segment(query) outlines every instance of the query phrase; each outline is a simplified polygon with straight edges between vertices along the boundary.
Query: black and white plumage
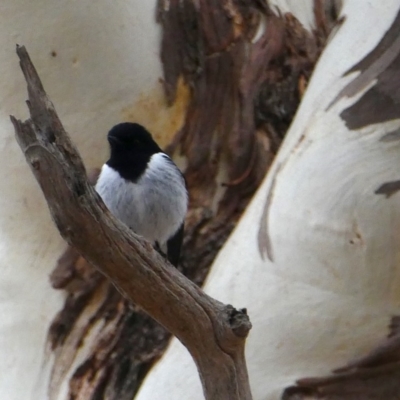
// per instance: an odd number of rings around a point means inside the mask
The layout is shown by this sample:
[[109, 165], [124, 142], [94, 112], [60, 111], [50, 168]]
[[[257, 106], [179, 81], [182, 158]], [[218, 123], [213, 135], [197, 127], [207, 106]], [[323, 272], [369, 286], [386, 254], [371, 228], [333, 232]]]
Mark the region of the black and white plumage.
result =
[[136, 233], [151, 241], [153, 245], [162, 249], [166, 247], [168, 259], [173, 265], [177, 265], [179, 258], [183, 236], [184, 222], [188, 204], [188, 196], [184, 178], [180, 171], [174, 163], [159, 147], [145, 128], [135, 123], [122, 123], [113, 127], [108, 134], [111, 151], [110, 158], [103, 166], [96, 185], [96, 190], [110, 211]]

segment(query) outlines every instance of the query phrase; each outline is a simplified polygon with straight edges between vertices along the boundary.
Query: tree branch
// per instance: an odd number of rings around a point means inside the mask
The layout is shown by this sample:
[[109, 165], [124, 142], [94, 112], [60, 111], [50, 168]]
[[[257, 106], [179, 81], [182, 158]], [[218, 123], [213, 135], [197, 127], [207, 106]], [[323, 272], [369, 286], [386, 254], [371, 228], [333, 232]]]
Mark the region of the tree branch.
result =
[[107, 276], [124, 295], [139, 306], [179, 339], [187, 348], [197, 365], [206, 399], [213, 400], [250, 400], [251, 396], [244, 354], [245, 339], [252, 326], [245, 310], [235, 310], [232, 306], [223, 304], [211, 298], [169, 264], [152, 248], [151, 244], [136, 235], [111, 215], [97, 194], [87, 181], [85, 168], [79, 155], [64, 129], [25, 48], [17, 46], [17, 52], [28, 87], [30, 119], [23, 122], [11, 116], [18, 142], [45, 196], [53, 219], [64, 239], [73, 246], [91, 263]]

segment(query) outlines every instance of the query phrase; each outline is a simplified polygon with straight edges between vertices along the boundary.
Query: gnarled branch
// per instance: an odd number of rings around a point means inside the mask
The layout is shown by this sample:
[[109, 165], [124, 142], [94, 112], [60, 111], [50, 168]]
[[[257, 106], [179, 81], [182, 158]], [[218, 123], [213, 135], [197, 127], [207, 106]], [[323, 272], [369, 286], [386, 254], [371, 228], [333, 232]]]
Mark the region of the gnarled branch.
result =
[[88, 183], [83, 162], [64, 129], [31, 61], [25, 47], [16, 46], [21, 66], [28, 85], [30, 118], [23, 122], [11, 116], [18, 142], [45, 196], [53, 219], [63, 238], [112, 281], [119, 290], [177, 337], [188, 349], [198, 367], [206, 399], [225, 400], [250, 400], [251, 396], [244, 354], [245, 339], [251, 327], [245, 310], [238, 311], [211, 298], [169, 264], [154, 250], [150, 244], [136, 235], [110, 214], [95, 191]]

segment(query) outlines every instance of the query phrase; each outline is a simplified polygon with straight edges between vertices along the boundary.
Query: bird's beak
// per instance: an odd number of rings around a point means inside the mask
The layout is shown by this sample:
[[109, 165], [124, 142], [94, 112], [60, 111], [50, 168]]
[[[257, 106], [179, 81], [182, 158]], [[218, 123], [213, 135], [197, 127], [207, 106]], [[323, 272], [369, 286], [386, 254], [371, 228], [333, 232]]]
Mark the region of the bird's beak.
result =
[[119, 144], [121, 143], [119, 139], [114, 136], [110, 135], [109, 137], [108, 135], [108, 140], [110, 144]]

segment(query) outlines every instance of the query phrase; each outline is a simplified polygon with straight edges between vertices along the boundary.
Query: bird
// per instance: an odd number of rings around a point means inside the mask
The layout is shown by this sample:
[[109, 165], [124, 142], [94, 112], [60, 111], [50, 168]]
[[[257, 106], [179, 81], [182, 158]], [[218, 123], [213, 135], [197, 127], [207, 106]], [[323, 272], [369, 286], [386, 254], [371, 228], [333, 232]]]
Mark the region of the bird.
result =
[[129, 122], [124, 122], [114, 126], [108, 133], [107, 137], [110, 147], [110, 157], [102, 167], [95, 188], [110, 212], [137, 234], [151, 242], [155, 248], [169, 260], [172, 265], [178, 266], [184, 233], [184, 222], [188, 206], [188, 193], [184, 176], [169, 156], [163, 152], [146, 128], [137, 123]]

